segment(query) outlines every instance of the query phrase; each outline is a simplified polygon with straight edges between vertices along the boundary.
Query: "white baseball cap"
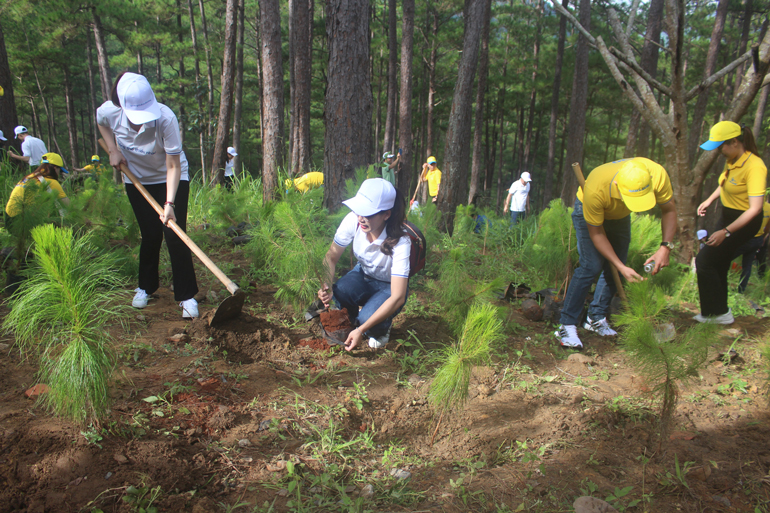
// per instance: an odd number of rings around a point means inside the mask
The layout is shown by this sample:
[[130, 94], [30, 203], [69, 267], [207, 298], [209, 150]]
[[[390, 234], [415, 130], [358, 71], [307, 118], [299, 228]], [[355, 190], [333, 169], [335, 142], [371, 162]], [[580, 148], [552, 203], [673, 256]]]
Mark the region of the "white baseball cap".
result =
[[29, 132], [25, 126], [20, 125], [16, 127], [15, 127], [14, 131], [15, 137], [16, 139], [21, 134]]
[[131, 122], [138, 125], [146, 123], [157, 119], [161, 116], [160, 107], [149, 83], [144, 76], [133, 73], [125, 73], [120, 79], [117, 88], [118, 99], [126, 115]]
[[235, 149], [234, 147], [228, 147], [227, 149], [227, 153], [233, 156], [237, 156], [238, 154]]
[[364, 181], [361, 186], [355, 197], [342, 202], [356, 214], [364, 217], [371, 216], [380, 212], [392, 209], [395, 203], [396, 195], [396, 188], [389, 182], [381, 178], [372, 178]]
[[703, 229], [697, 231], [697, 236], [698, 240], [702, 240], [708, 236], [708, 234], [707, 230], [703, 230]]
[[1, 129], [0, 131], [0, 140], [5, 141], [7, 141], [7, 138], [5, 138], [3, 133]]
[[531, 182], [532, 181], [531, 176], [529, 172], [523, 172], [520, 178], [527, 182]]
[[382, 158], [384, 159], [393, 158], [394, 156], [394, 154], [390, 152], [384, 152]]

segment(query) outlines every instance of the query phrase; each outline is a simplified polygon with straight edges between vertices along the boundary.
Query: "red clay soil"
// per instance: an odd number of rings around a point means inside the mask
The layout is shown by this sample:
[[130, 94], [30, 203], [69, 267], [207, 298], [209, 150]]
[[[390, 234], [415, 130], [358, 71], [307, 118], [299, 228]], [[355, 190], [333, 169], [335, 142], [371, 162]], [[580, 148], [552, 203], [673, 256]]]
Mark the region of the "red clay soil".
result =
[[326, 331], [330, 333], [338, 331], [352, 330], [352, 326], [349, 320], [348, 312], [345, 308], [340, 310], [328, 310], [321, 313], [320, 316], [321, 321]]
[[331, 347], [324, 339], [320, 338], [309, 338], [300, 340], [297, 345], [299, 347], [307, 347], [315, 350], [322, 351], [328, 351]]

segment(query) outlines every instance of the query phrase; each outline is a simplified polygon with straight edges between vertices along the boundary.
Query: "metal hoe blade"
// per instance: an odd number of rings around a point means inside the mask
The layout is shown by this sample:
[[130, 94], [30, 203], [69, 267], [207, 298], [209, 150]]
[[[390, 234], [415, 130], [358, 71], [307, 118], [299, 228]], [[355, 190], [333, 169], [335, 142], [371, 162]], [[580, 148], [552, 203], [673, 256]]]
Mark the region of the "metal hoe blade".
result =
[[246, 296], [245, 292], [239, 289], [235, 294], [225, 299], [219, 306], [209, 321], [209, 325], [212, 326], [219, 324], [225, 321], [236, 317], [241, 313]]

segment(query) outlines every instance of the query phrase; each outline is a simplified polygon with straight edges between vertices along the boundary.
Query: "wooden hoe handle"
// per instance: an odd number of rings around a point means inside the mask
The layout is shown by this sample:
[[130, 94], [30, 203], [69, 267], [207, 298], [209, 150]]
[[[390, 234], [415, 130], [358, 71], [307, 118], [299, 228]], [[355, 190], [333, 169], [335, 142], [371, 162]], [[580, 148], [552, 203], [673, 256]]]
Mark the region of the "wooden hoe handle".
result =
[[[239, 286], [226, 276], [216, 265], [178, 225], [174, 220], [169, 220], [167, 224], [174, 232], [190, 249], [201, 261], [226, 287], [231, 294], [235, 294], [239, 290]], [[164, 215], [164, 210], [152, 196], [148, 192], [126, 165], [121, 162], [120, 167], [121, 172], [128, 178], [159, 215]], [[109, 151], [103, 139], [99, 139], [99, 143], [105, 151]]]

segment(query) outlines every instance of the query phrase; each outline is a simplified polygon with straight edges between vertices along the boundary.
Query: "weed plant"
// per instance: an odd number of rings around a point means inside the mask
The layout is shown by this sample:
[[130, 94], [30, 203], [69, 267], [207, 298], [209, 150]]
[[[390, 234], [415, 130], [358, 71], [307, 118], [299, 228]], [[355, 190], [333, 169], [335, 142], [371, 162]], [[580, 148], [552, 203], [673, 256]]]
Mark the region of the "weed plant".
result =
[[99, 255], [91, 235], [76, 239], [70, 229], [44, 225], [31, 230], [34, 243], [34, 263], [29, 276], [10, 300], [11, 309], [3, 324], [4, 330], [14, 335], [22, 353], [40, 359], [39, 379], [49, 385], [50, 391], [41, 396], [43, 403], [56, 414], [84, 425], [88, 419], [97, 419], [107, 414], [109, 403], [108, 386], [114, 360], [110, 336], [105, 326], [127, 316], [126, 308], [111, 306], [122, 293], [119, 289], [121, 284], [109, 255]]
[[699, 324], [690, 328], [670, 342], [658, 342], [657, 328], [664, 315], [667, 301], [662, 291], [648, 281], [627, 284], [628, 308], [616, 317], [617, 323], [625, 328], [621, 337], [621, 343], [629, 355], [633, 366], [644, 376], [653, 393], [658, 394], [661, 400], [659, 428], [660, 444], [666, 437], [676, 408], [680, 385], [696, 377], [708, 358], [708, 350], [715, 332], [715, 326], [707, 324]]
[[431, 385], [428, 396], [431, 403], [437, 410], [444, 412], [463, 406], [467, 399], [472, 368], [490, 360], [492, 346], [503, 339], [503, 324], [496, 307], [486, 301], [477, 301], [470, 310], [464, 324], [458, 343], [444, 350], [441, 358], [442, 362]]

